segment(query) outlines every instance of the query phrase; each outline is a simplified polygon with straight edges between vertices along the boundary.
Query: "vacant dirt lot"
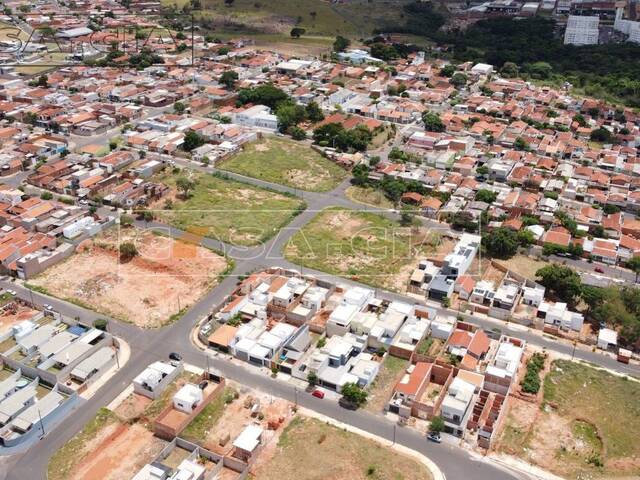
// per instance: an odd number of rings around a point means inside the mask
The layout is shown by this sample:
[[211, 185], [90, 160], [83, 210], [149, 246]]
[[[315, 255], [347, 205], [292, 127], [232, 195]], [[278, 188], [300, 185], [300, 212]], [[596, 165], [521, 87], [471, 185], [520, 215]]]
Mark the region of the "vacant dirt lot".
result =
[[[216, 283], [218, 275], [226, 269], [227, 263], [224, 258], [202, 247], [131, 228], [112, 229], [83, 246], [69, 259], [51, 268], [30, 282], [55, 296], [80, 303], [93, 310], [148, 328], [159, 327], [177, 317], [178, 312], [194, 303]], [[123, 242], [133, 242], [140, 254], [127, 262], [120, 262], [118, 248]]]
[[153, 433], [140, 425], [136, 424], [130, 426], [122, 423], [114, 423], [103, 429], [86, 447], [91, 453], [80, 463], [72, 473], [70, 480], [116, 480], [133, 477], [139, 469], [158, 455], [167, 443], [153, 436]]
[[255, 478], [261, 480], [366, 480], [370, 479], [387, 480], [428, 480], [432, 478], [431, 473], [424, 466], [413, 459], [397, 453], [373, 441], [323, 423], [317, 420], [300, 417], [296, 417], [285, 430], [280, 438], [275, 456], [269, 463], [258, 466], [255, 470]]

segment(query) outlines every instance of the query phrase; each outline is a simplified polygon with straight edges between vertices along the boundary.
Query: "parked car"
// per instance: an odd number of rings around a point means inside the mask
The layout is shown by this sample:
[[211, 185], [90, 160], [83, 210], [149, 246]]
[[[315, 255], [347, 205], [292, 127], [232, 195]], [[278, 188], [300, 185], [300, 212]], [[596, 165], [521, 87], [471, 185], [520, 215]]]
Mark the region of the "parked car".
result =
[[169, 355], [169, 359], [171, 360], [178, 361], [178, 362], [182, 361], [182, 356], [179, 354], [175, 352], [171, 352]]
[[440, 443], [442, 442], [441, 437], [439, 433], [429, 432], [427, 435], [427, 439], [436, 443]]
[[602, 273], [603, 275], [604, 271], [603, 268], [599, 267], [595, 267], [595, 272], [600, 273]]
[[323, 399], [325, 395], [325, 393], [321, 390], [317, 389], [312, 392], [312, 396], [317, 397], [315, 398]]

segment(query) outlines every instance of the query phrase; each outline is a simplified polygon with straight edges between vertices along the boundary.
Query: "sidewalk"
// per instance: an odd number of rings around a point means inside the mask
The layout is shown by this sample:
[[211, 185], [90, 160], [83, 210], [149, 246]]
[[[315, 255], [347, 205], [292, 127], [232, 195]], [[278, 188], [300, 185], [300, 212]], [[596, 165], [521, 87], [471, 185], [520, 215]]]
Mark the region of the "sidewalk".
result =
[[339, 422], [330, 417], [325, 416], [314, 411], [303, 407], [299, 407], [298, 411], [303, 415], [314, 418], [331, 425], [372, 440], [382, 445], [405, 455], [412, 457], [426, 466], [432, 474], [433, 480], [447, 480], [444, 474], [436, 464], [427, 457], [415, 451], [400, 445], [391, 443], [387, 440], [347, 424]]

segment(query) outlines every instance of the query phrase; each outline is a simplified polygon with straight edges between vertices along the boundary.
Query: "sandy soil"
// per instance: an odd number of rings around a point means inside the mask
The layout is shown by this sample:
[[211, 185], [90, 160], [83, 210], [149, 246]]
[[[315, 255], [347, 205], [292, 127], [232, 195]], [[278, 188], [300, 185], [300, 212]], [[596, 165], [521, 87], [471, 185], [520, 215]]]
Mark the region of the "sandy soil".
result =
[[146, 408], [152, 401], [150, 398], [134, 393], [133, 393], [122, 401], [115, 410], [115, 413], [125, 422], [139, 418], [143, 413]]
[[[66, 261], [51, 268], [30, 282], [43, 287], [54, 296], [76, 299], [94, 310], [149, 328], [161, 326], [182, 309], [194, 303], [215, 284], [217, 276], [226, 268], [226, 259], [206, 249], [183, 241], [178, 241], [133, 229], [114, 229], [97, 238], [84, 249], [80, 250]], [[119, 261], [118, 245], [128, 240], [135, 244], [140, 254], [130, 261], [123, 263]]]
[[0, 334], [5, 332], [15, 325], [25, 320], [28, 320], [38, 313], [38, 311], [25, 306], [19, 305], [15, 302], [11, 302], [5, 306], [2, 315], [0, 315]]
[[[279, 434], [289, 421], [292, 404], [286, 401], [261, 392], [251, 391], [247, 393], [241, 393], [238, 399], [227, 405], [222, 415], [203, 443], [205, 447], [219, 454], [231, 454], [233, 440], [250, 424], [259, 423], [265, 430], [265, 443], [267, 447], [273, 438]], [[245, 401], [250, 397], [260, 402], [260, 411], [264, 416], [263, 420], [251, 416], [251, 408], [245, 408]], [[279, 422], [281, 418], [283, 420], [281, 425], [275, 432], [267, 429], [268, 422], [272, 421]], [[219, 445], [220, 437], [229, 434], [230, 440], [223, 446]], [[263, 448], [260, 457], [264, 455], [267, 448]], [[277, 437], [273, 444], [277, 443]]]
[[70, 480], [116, 480], [130, 478], [143, 466], [160, 453], [167, 443], [155, 437], [152, 432], [139, 425], [129, 425], [117, 423], [104, 429], [94, 441], [89, 449], [91, 453], [78, 465], [72, 474]]

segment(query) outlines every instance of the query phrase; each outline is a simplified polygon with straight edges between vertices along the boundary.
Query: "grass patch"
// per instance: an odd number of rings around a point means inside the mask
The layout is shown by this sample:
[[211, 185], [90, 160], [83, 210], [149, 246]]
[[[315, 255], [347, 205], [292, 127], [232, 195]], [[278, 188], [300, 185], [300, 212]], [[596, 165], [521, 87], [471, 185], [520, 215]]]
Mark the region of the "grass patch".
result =
[[411, 273], [406, 269], [420, 256], [433, 249], [434, 236], [424, 228], [402, 227], [397, 223], [375, 213], [361, 212], [339, 208], [328, 208], [321, 212], [309, 223], [292, 237], [284, 252], [287, 259], [299, 265], [323, 271], [334, 275], [345, 276], [370, 285], [399, 291], [407, 284], [400, 276], [401, 271], [407, 276]]
[[225, 405], [235, 398], [236, 390], [231, 387], [225, 387], [223, 393], [216, 398], [203, 409], [184, 430], [180, 436], [194, 443], [202, 443], [207, 437], [210, 431], [217, 423], [223, 414]]
[[93, 419], [77, 434], [52, 456], [48, 465], [47, 476], [48, 480], [64, 480], [70, 477], [71, 472], [74, 466], [78, 464], [83, 458], [80, 454], [83, 450], [85, 444], [93, 440], [101, 429], [112, 423], [118, 421], [117, 416], [111, 411], [105, 408], [101, 408]]
[[256, 178], [270, 182], [310, 191], [329, 191], [336, 187], [347, 175], [346, 171], [305, 144], [277, 137], [268, 137], [261, 141], [253, 143], [244, 147], [243, 151], [222, 163], [220, 168], [243, 175]]
[[[193, 175], [196, 186], [187, 199], [178, 198], [173, 204], [172, 210], [165, 210], [157, 214], [159, 219], [183, 230], [237, 245], [255, 245], [268, 240], [297, 215], [306, 208], [306, 204], [295, 197], [271, 191], [217, 176], [204, 174]], [[157, 180], [175, 188], [177, 175], [163, 173]]]
[[394, 206], [393, 202], [388, 199], [381, 191], [373, 188], [367, 187], [350, 186], [345, 192], [345, 195], [352, 201], [366, 205], [387, 209], [392, 209]]
[[431, 480], [432, 476], [425, 466], [417, 461], [396, 452], [371, 440], [324, 423], [317, 420], [297, 417], [284, 429], [278, 444], [279, 449], [271, 461], [257, 468], [256, 477], [262, 480], [315, 480], [328, 479], [337, 480], [366, 479], [387, 480]]
[[613, 375], [603, 370], [595, 369], [575, 362], [556, 360], [551, 371], [544, 379], [544, 396], [545, 402], [553, 404], [560, 415], [571, 417], [579, 415], [583, 418], [588, 418], [595, 426], [605, 446], [608, 458], [621, 458], [635, 456], [640, 456], [640, 444], [637, 440], [637, 433], [640, 429], [640, 383]]
[[403, 359], [389, 355], [387, 355], [383, 362], [376, 378], [369, 391], [369, 397], [365, 409], [377, 413], [381, 412], [391, 396], [396, 383], [401, 379], [409, 363], [408, 360]]

